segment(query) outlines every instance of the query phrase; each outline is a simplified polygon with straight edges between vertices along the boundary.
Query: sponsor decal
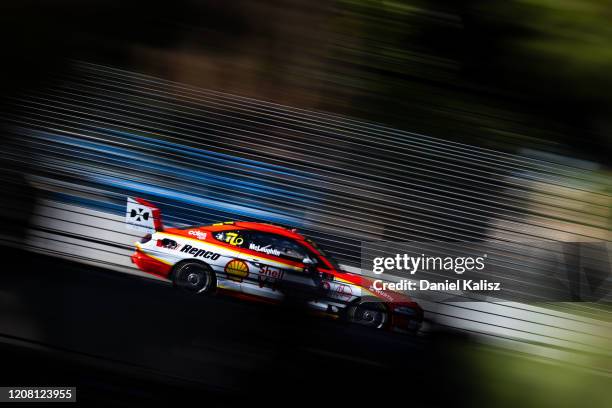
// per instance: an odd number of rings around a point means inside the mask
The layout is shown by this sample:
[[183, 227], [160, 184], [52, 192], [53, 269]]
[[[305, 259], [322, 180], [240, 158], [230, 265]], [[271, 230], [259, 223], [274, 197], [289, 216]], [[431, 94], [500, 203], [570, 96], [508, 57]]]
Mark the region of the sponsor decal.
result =
[[151, 216], [150, 212], [145, 208], [141, 207], [137, 208], [132, 208], [130, 211], [129, 216], [138, 222], [143, 220], [148, 221]]
[[367, 289], [369, 291], [373, 293], [379, 297], [383, 298], [389, 301], [393, 300], [391, 296], [387, 293], [384, 291], [377, 288], [376, 287], [375, 282], [377, 281], [374, 281], [374, 283], [370, 285]]
[[225, 232], [225, 242], [229, 243], [230, 245], [234, 245], [238, 246], [243, 244], [244, 243], [244, 239], [242, 237], [241, 238], [237, 232]]
[[217, 260], [220, 256], [220, 254], [210, 251], [191, 246], [192, 245], [186, 245], [179, 251], [189, 254], [194, 256], [192, 257], [200, 257], [206, 259]]
[[154, 231], [161, 229], [161, 220], [159, 210], [149, 203], [141, 199], [128, 197], [127, 199], [125, 219], [127, 228], [134, 230], [151, 233]]
[[267, 266], [263, 266], [259, 271], [258, 280], [259, 287], [269, 286], [275, 291], [278, 281], [282, 280], [284, 275], [284, 271], [280, 270], [280, 269]]
[[229, 279], [239, 282], [242, 282], [244, 278], [248, 276], [249, 272], [248, 265], [244, 261], [233, 259], [227, 263], [224, 269], [226, 274], [227, 274]]
[[276, 249], [272, 248], [270, 248], [267, 246], [263, 247], [259, 245], [252, 243], [250, 244], [249, 245], [249, 249], [259, 252], [261, 252], [265, 253], [269, 255], [280, 256], [280, 251]]
[[197, 230], [191, 230], [187, 233], [190, 235], [195, 236], [198, 238], [196, 239], [205, 240], [207, 235], [206, 232], [204, 232]]
[[352, 296], [352, 290], [350, 286], [342, 285], [338, 285], [337, 290], [336, 288], [336, 293], [339, 298], [346, 300], [350, 299]]
[[156, 246], [165, 248], [173, 250], [178, 250], [181, 246], [181, 244], [179, 244], [175, 241], [167, 238], [164, 238], [160, 240], [157, 240]]
[[333, 290], [329, 282], [325, 281], [322, 284], [324, 290], [330, 292], [329, 296], [333, 298], [337, 298], [343, 300], [349, 300], [352, 296], [352, 290], [350, 286], [344, 285], [334, 285]]
[[220, 222], [212, 224], [214, 226], [231, 225], [235, 224], [234, 223], [234, 221], [227, 221], [223, 222]]

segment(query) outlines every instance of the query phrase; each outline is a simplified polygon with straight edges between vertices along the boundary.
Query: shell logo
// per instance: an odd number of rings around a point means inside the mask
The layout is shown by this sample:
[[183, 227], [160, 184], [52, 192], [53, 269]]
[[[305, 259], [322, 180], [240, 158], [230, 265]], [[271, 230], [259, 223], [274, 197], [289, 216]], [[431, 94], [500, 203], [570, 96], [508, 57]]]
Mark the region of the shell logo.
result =
[[242, 282], [244, 278], [248, 277], [249, 271], [248, 266], [245, 262], [240, 260], [234, 259], [227, 263], [224, 269], [229, 279], [239, 282]]

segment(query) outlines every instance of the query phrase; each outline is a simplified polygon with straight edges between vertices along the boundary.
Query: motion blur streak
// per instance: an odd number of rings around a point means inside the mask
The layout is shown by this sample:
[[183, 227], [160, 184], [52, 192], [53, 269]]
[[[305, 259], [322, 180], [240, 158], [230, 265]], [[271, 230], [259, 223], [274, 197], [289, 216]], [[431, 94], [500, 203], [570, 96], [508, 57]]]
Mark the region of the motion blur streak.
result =
[[[299, 109], [176, 83], [120, 69], [77, 61], [69, 73], [54, 77], [44, 89], [30, 91], [13, 100], [17, 112], [3, 114], [11, 135], [3, 152], [5, 163], [25, 171], [29, 184], [37, 188], [39, 199], [25, 244], [32, 249], [139, 275], [127, 259], [133, 242], [139, 237], [123, 227], [125, 195], [139, 195], [161, 205], [168, 225], [204, 224], [231, 219], [266, 221], [296, 227], [319, 242], [351, 270], [359, 270], [360, 242], [371, 240], [415, 241], [434, 240], [489, 240], [510, 245], [517, 251], [539, 242], [610, 241], [610, 178], [597, 164], [526, 150], [520, 156], [415, 134], [336, 115]], [[612, 327], [609, 310], [589, 304], [530, 305], [517, 303], [433, 303], [422, 300], [429, 318], [443, 325], [475, 333], [507, 346], [554, 358], [567, 359], [558, 349], [608, 353]]]
[[[608, 408], [612, 399], [612, 272], [612, 30], [609, 0], [231, 0], [96, 0], [0, 1], [3, 73], [0, 77], [0, 181], [0, 277], [0, 383], [7, 385], [76, 385], [79, 403], [104, 406], [193, 405], [194, 400], [207, 407], [306, 405], [310, 407], [408, 404], [412, 407]], [[377, 331], [300, 312], [291, 305], [276, 307], [221, 295], [187, 296], [168, 281], [139, 271], [129, 261], [141, 234], [126, 228], [125, 196], [140, 197], [161, 208], [164, 225], [175, 226], [241, 219], [283, 224], [309, 235], [350, 272], [369, 274], [373, 261], [364, 261], [364, 247], [384, 248], [392, 258], [400, 248], [438, 245], [446, 253], [463, 244], [488, 250], [486, 274], [509, 282], [513, 296], [485, 297], [466, 292], [419, 292], [417, 301], [425, 311], [425, 326], [416, 334]], [[421, 271], [411, 278], [459, 278], [453, 271]], [[384, 271], [384, 283], [396, 283], [403, 271]], [[591, 273], [595, 262], [609, 273]]]

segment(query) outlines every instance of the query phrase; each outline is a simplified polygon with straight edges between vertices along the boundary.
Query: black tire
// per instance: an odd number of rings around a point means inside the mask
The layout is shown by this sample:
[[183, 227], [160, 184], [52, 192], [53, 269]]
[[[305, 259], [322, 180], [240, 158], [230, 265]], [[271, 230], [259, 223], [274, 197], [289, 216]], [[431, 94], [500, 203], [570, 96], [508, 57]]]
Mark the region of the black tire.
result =
[[173, 281], [175, 286], [185, 291], [193, 293], [210, 293], [216, 289], [216, 275], [210, 266], [204, 263], [195, 261], [187, 261], [176, 265], [173, 274]]
[[380, 329], [386, 327], [389, 322], [389, 313], [387, 308], [383, 303], [375, 301], [364, 301], [362, 300], [348, 307], [347, 314], [347, 318], [349, 322], [373, 328]]

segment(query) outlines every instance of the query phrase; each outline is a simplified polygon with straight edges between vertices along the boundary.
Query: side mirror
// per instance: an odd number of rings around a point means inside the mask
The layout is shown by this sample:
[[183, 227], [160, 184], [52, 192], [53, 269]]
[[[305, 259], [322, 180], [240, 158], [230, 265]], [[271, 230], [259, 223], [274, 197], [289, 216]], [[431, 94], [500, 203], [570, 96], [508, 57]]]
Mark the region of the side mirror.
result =
[[302, 260], [302, 263], [307, 266], [312, 266], [316, 264], [316, 259], [311, 258], [307, 256]]

